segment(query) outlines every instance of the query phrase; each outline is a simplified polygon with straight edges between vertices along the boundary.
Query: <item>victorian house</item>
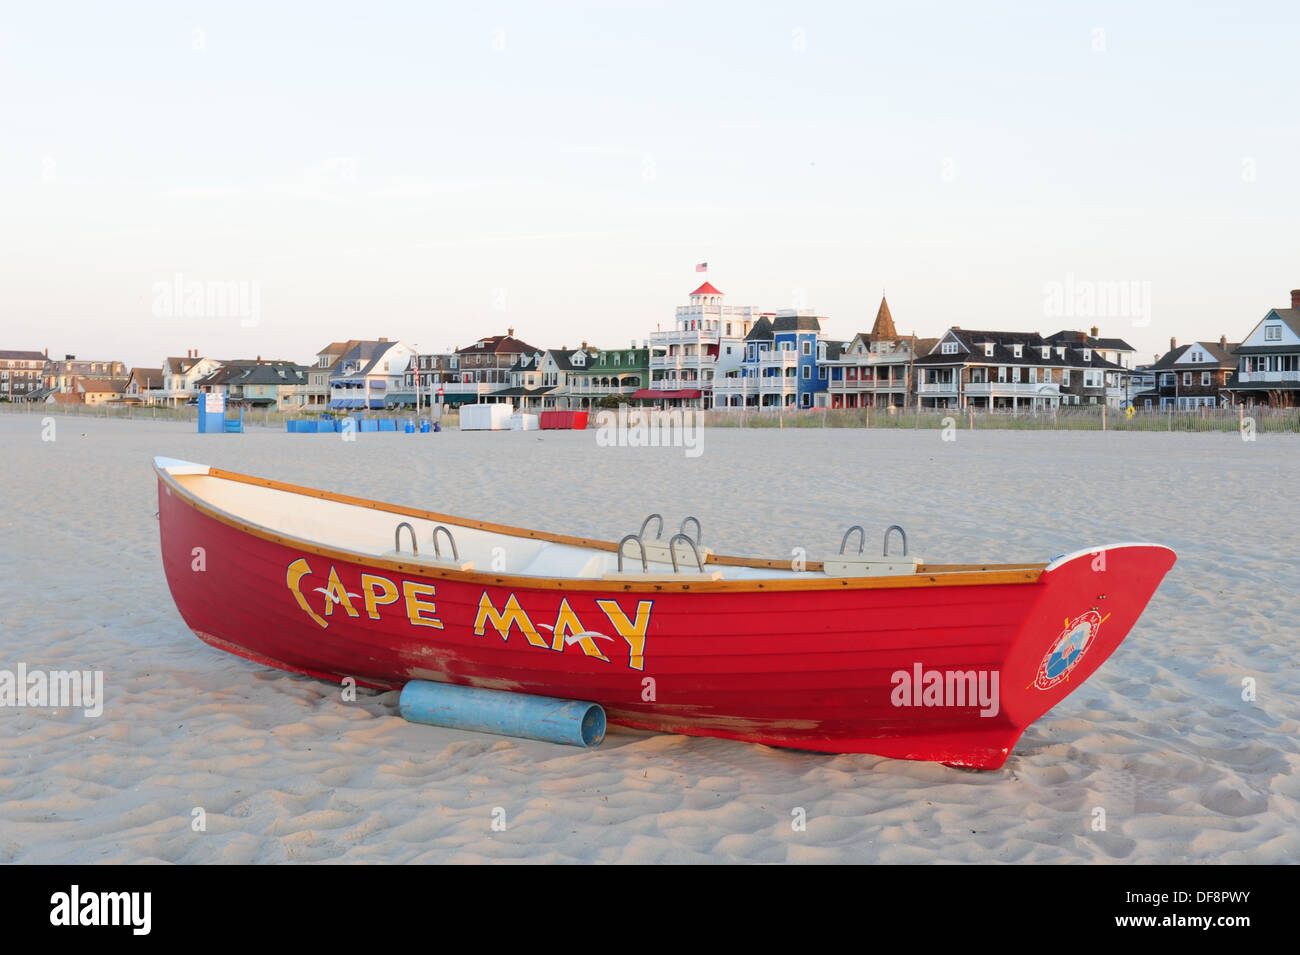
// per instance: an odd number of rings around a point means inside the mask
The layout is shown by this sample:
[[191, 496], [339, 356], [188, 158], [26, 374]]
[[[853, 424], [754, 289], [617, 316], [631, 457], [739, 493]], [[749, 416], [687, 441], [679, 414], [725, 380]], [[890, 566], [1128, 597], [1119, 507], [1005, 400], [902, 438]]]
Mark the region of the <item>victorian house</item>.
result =
[[1291, 308], [1273, 308], [1257, 324], [1236, 349], [1237, 371], [1234, 380], [1228, 386], [1229, 393], [1240, 403], [1265, 404], [1277, 407], [1292, 407], [1300, 405], [1300, 290], [1291, 290]]
[[307, 373], [307, 383], [304, 393], [304, 403], [307, 411], [325, 411], [330, 405], [330, 378], [340, 357], [359, 344], [361, 340], [350, 340], [345, 342], [332, 342], [316, 353], [315, 361]]
[[885, 406], [903, 406], [911, 403], [915, 392], [915, 372], [913, 364], [917, 357], [927, 354], [939, 340], [933, 338], [919, 339], [914, 335], [903, 336], [898, 334], [886, 300], [883, 296], [871, 331], [859, 333], [843, 347], [838, 358], [828, 358], [829, 374], [828, 393], [831, 408], [855, 408]]
[[714, 379], [713, 408], [788, 409], [820, 407], [825, 405], [829, 377], [828, 360], [838, 357], [844, 343], [826, 341], [822, 338], [821, 319], [812, 312], [800, 310], [785, 310], [760, 314], [745, 337], [743, 356], [739, 366], [721, 373]]
[[965, 330], [955, 326], [947, 331], [928, 355], [916, 360], [918, 399], [923, 408], [980, 408], [992, 410], [1048, 410], [1064, 404], [1107, 404], [1118, 408], [1125, 397], [1125, 368], [1083, 342], [1068, 344], [1050, 341], [1037, 333]]
[[1215, 407], [1233, 403], [1228, 388], [1237, 363], [1234, 353], [1238, 345], [1228, 343], [1225, 335], [1217, 342], [1196, 342], [1181, 346], [1171, 337], [1169, 351], [1144, 370], [1154, 374], [1155, 388], [1134, 395], [1132, 401], [1135, 407], [1151, 409]]
[[385, 408], [388, 394], [400, 389], [413, 354], [411, 347], [402, 342], [393, 342], [386, 338], [370, 341], [359, 341], [338, 358], [330, 375], [330, 408], [342, 410], [364, 410]]
[[589, 408], [609, 399], [625, 402], [630, 401], [634, 393], [649, 383], [649, 347], [639, 347], [633, 342], [626, 349], [591, 350], [584, 341], [582, 348], [571, 354], [567, 382], [568, 407], [575, 409]]
[[309, 400], [309, 379], [310, 369], [292, 362], [279, 360], [263, 360], [260, 356], [254, 360], [238, 359], [227, 362], [214, 372], [196, 383], [197, 390], [205, 394], [224, 394], [228, 404], [275, 410], [299, 412], [314, 410]]
[[670, 330], [653, 332], [649, 339], [649, 386], [636, 390], [631, 397], [659, 402], [670, 407], [710, 408], [715, 405], [714, 382], [739, 369], [742, 361], [745, 339], [760, 316], [758, 310], [749, 306], [731, 306], [723, 303], [724, 295], [708, 281], [689, 294], [689, 304], [676, 308], [674, 327]]
[[152, 394], [162, 387], [163, 373], [161, 368], [149, 368], [137, 367], [132, 369], [128, 378], [123, 396], [125, 401], [132, 404], [153, 404]]
[[463, 404], [509, 402], [513, 399], [503, 394], [511, 388], [511, 372], [521, 355], [540, 353], [540, 349], [516, 338], [512, 327], [505, 334], [484, 337], [470, 345], [443, 353], [423, 353], [413, 356], [405, 372], [401, 397], [402, 403], [414, 404], [418, 392], [421, 405], [440, 402], [449, 407], [458, 407]]
[[197, 382], [216, 371], [223, 363], [219, 360], [199, 356], [197, 349], [188, 351], [185, 357], [167, 357], [162, 366], [162, 386], [147, 396], [155, 403], [178, 406], [197, 401]]

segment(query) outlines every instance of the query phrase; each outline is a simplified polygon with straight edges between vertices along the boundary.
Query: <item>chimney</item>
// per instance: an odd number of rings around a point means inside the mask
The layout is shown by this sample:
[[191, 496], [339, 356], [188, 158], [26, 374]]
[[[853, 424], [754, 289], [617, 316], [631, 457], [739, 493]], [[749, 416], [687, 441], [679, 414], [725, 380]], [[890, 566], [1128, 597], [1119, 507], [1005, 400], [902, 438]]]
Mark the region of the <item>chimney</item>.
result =
[[48, 346], [44, 351], [45, 358], [48, 359], [49, 355]]
[[1171, 337], [1170, 342], [1170, 350], [1172, 351], [1177, 348], [1176, 338]]
[[1227, 342], [1226, 335], [1221, 335], [1219, 342], [1222, 349], [1227, 350]]
[[587, 349], [588, 345], [587, 341], [583, 340], [581, 344], [581, 349], [585, 351]]
[[515, 329], [511, 327], [507, 331], [507, 336], [513, 338]]
[[386, 337], [380, 337], [379, 336], [378, 341], [382, 343], [386, 343], [390, 340]]
[[1087, 337], [1082, 331], [1077, 331], [1074, 333], [1075, 341], [1081, 344], [1087, 342]]
[[1099, 328], [1096, 326], [1092, 326], [1090, 330], [1090, 336], [1093, 338], [1097, 338], [1099, 335]]
[[1300, 289], [1295, 289], [1291, 291], [1291, 309], [1300, 309]]

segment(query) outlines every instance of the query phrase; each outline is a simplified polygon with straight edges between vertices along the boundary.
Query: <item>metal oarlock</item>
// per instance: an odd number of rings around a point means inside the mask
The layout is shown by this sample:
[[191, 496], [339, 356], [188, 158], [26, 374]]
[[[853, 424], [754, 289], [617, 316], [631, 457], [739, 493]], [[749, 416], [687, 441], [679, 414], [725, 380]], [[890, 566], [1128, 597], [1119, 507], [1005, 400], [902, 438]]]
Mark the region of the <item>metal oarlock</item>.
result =
[[437, 525], [433, 532], [433, 542], [436, 559], [441, 560], [441, 557], [438, 536], [439, 532], [444, 533], [449, 541], [452, 551], [453, 560], [459, 561], [458, 549], [453, 536], [449, 529], [444, 525]]
[[636, 542], [640, 548], [643, 573], [648, 572], [648, 563], [644, 541], [639, 535], [633, 534], [628, 534], [621, 539], [618, 545], [617, 557], [618, 563], [618, 572], [623, 573], [624, 549], [624, 545], [629, 541]]
[[842, 539], [839, 554], [844, 555], [850, 535], [856, 530], [859, 535], [859, 554], [863, 553], [865, 545], [865, 529], [860, 525], [853, 525], [847, 529]]
[[418, 557], [419, 553], [415, 530], [409, 522], [401, 522], [395, 527], [394, 542], [394, 551], [400, 554], [400, 534], [402, 529], [405, 528], [409, 531], [410, 535], [413, 555]]
[[891, 533], [897, 531], [902, 540], [903, 550], [902, 556], [906, 557], [908, 553], [908, 549], [906, 533], [900, 525], [895, 524], [889, 526], [885, 532], [883, 546], [883, 557], [889, 557], [889, 542]]
[[702, 528], [699, 520], [693, 516], [687, 516], [681, 523], [679, 530], [680, 534], [686, 535], [686, 527], [688, 523], [694, 523], [695, 527], [695, 534], [693, 538], [694, 542], [698, 545], [701, 541], [702, 537]]
[[656, 535], [656, 539], [661, 539], [664, 526], [664, 521], [661, 514], [655, 513], [646, 517], [640, 527], [638, 534], [634, 535], [639, 539], [644, 539], [645, 531], [651, 520], [658, 520], [658, 527]]
[[698, 551], [695, 541], [685, 534], [680, 532], [671, 538], [668, 545], [674, 573], [679, 573], [678, 561], [675, 546], [679, 539], [687, 543], [691, 550], [695, 558], [699, 572], [704, 573], [703, 566], [703, 562]]

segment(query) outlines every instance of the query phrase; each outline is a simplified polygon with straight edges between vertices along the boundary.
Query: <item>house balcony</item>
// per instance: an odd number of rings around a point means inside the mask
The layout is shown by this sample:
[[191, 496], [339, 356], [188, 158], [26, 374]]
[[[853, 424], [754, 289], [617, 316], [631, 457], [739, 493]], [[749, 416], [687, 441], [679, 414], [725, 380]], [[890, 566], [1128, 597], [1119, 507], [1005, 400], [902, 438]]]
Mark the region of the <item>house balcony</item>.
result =
[[725, 320], [740, 321], [753, 320], [758, 314], [753, 306], [733, 306], [710, 304], [697, 304], [676, 307], [675, 314], [678, 319], [694, 320], [727, 321]]
[[956, 382], [920, 382], [917, 387], [920, 394], [927, 395], [956, 395], [958, 387]]
[[1258, 384], [1262, 383], [1295, 385], [1300, 384], [1300, 371], [1271, 371], [1237, 372], [1237, 380], [1238, 384]]
[[642, 386], [633, 384], [619, 385], [579, 385], [570, 383], [564, 391], [569, 394], [588, 396], [596, 396], [628, 394]]
[[828, 390], [834, 393], [887, 392], [895, 393], [905, 391], [908, 386], [907, 381], [901, 379], [865, 379], [831, 380], [828, 385]]
[[651, 334], [649, 340], [651, 348], [690, 344], [705, 345], [716, 345], [719, 340], [719, 334], [717, 330], [696, 329], [658, 331]]
[[971, 382], [964, 385], [963, 392], [969, 396], [1013, 396], [1060, 397], [1060, 387], [1058, 383], [1032, 382]]
[[713, 388], [715, 383], [712, 379], [707, 380], [676, 377], [666, 377], [652, 380], [649, 385], [651, 389], [668, 391], [685, 390], [709, 390]]
[[691, 368], [715, 365], [715, 356], [706, 354], [672, 354], [674, 355], [651, 356], [649, 362], [650, 368], [680, 368], [684, 367]]
[[715, 392], [725, 392], [729, 394], [761, 394], [792, 393], [796, 392], [798, 379], [792, 376], [773, 376], [739, 378], [719, 378], [714, 381], [713, 388]]
[[797, 366], [799, 362], [799, 353], [790, 349], [783, 351], [773, 351], [761, 352], [757, 360], [745, 362], [752, 366], [757, 365], [760, 369], [773, 368], [784, 368]]

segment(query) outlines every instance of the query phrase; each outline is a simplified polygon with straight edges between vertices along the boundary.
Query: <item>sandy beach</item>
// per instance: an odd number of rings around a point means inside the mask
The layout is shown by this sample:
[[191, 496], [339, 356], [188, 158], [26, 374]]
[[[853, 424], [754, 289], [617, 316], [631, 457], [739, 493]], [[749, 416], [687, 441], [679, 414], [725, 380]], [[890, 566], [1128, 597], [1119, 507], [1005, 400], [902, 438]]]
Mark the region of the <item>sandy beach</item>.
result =
[[[243, 435], [197, 436], [193, 424], [57, 417], [55, 441], [43, 441], [40, 415], [1, 414], [0, 574], [6, 595], [1, 668], [103, 669], [107, 702], [98, 719], [70, 709], [0, 709], [0, 862], [763, 862], [1282, 863], [1300, 858], [1300, 670], [1296, 661], [1300, 599], [1300, 503], [1284, 486], [1300, 452], [1300, 435], [1265, 435], [1250, 443], [1230, 434], [961, 431], [949, 442], [937, 431], [708, 429], [698, 458], [672, 448], [598, 447], [594, 432], [360, 434], [355, 441], [256, 428]], [[408, 724], [397, 715], [396, 694], [363, 692], [350, 704], [333, 685], [251, 664], [200, 643], [177, 614], [159, 565], [154, 454], [445, 512], [613, 540], [651, 511], [700, 517], [706, 541], [722, 552], [782, 555], [802, 546], [813, 559], [833, 551], [845, 526], [862, 522], [875, 540], [890, 522], [905, 525], [914, 552], [935, 561], [1035, 561], [1090, 545], [1136, 540], [1168, 544], [1180, 558], [1127, 641], [1091, 680], [1027, 731], [1002, 771], [982, 773], [869, 756], [827, 756], [722, 740], [653, 735], [612, 726], [603, 746], [591, 751]], [[1242, 679], [1254, 678], [1258, 698], [1242, 700]], [[1105, 809], [1106, 831], [1092, 830], [1095, 808]], [[207, 831], [192, 829], [195, 808], [203, 809]], [[806, 830], [791, 827], [796, 809], [806, 812]], [[504, 810], [505, 831], [492, 830], [495, 809]]]

